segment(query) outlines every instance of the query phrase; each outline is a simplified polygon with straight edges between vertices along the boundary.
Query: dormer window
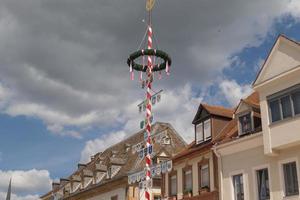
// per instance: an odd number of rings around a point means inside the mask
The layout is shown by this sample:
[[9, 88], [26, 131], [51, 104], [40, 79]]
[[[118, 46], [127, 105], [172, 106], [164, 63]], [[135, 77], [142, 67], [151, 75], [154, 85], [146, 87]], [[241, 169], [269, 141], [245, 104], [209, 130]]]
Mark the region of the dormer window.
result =
[[249, 133], [253, 131], [252, 120], [251, 112], [248, 113], [243, 115], [239, 117], [240, 129], [239, 135], [243, 135]]
[[211, 120], [209, 119], [206, 120], [196, 125], [196, 143], [199, 144], [203, 142], [211, 139]]
[[167, 136], [163, 138], [163, 143], [164, 145], [168, 145], [171, 144], [171, 140], [170, 137]]
[[112, 167], [108, 167], [107, 172], [107, 179], [110, 179], [112, 176]]

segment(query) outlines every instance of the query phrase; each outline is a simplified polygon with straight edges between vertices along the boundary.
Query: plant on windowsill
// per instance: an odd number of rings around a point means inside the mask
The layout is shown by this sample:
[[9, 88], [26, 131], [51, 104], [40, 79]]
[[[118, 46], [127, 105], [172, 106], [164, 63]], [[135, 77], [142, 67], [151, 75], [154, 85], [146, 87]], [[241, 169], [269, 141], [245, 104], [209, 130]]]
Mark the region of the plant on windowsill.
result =
[[209, 186], [204, 186], [203, 188], [202, 186], [199, 192], [201, 194], [206, 193], [210, 191]]
[[192, 197], [192, 189], [185, 189], [184, 192], [184, 197]]

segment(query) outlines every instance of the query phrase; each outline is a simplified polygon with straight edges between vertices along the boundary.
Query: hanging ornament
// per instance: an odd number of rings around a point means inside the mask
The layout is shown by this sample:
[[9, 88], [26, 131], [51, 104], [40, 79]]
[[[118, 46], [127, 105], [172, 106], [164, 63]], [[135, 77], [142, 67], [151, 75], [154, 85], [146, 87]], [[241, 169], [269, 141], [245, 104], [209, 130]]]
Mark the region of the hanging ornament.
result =
[[143, 112], [142, 111], [142, 105], [137, 106], [139, 107], [139, 113]]
[[152, 100], [151, 98], [152, 102], [152, 105], [155, 105], [156, 103], [156, 96], [152, 96]]
[[168, 76], [170, 73], [170, 71], [168, 61], [166, 61], [166, 72]]
[[146, 84], [145, 83], [144, 79], [142, 82], [142, 89], [144, 89]]
[[132, 61], [130, 64], [130, 72], [131, 80], [134, 80], [134, 74], [132, 66]]

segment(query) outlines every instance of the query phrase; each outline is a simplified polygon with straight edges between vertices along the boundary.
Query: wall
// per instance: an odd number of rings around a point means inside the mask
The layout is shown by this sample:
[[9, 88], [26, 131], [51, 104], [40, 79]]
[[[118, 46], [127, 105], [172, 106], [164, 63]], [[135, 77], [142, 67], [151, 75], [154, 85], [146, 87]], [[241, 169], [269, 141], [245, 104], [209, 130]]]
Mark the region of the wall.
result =
[[290, 120], [280, 121], [270, 125], [269, 118], [269, 112], [268, 107], [267, 96], [271, 95], [275, 93], [283, 90], [300, 83], [300, 66], [296, 70], [277, 78], [271, 82], [257, 88], [256, 89], [260, 95], [260, 103], [262, 119], [262, 127], [264, 135], [264, 152], [267, 154], [276, 154], [276, 150], [279, 150], [283, 148], [289, 147], [292, 145], [300, 143], [300, 136], [299, 132], [300, 128], [300, 117], [296, 117]]
[[124, 188], [120, 188], [113, 190], [96, 196], [86, 199], [89, 200], [110, 200], [112, 196], [118, 195], [118, 200], [125, 200], [126, 198], [126, 189]]
[[[223, 200], [229, 200], [233, 199], [233, 193], [232, 176], [243, 172], [244, 181], [245, 185], [245, 200], [254, 200], [258, 199], [257, 194], [256, 178], [255, 170], [259, 168], [263, 168], [268, 167], [269, 169], [270, 182], [271, 198], [272, 200], [293, 199], [300, 199], [299, 195], [293, 198], [283, 198], [284, 193], [282, 182], [282, 176], [281, 161], [287, 161], [290, 159], [297, 159], [298, 176], [299, 178], [300, 160], [300, 146], [287, 149], [279, 152], [278, 156], [273, 157], [264, 155], [264, 149], [262, 145], [261, 146], [247, 150], [234, 153], [227, 155], [222, 156], [222, 194]], [[230, 148], [234, 148], [234, 145], [230, 147]], [[299, 183], [300, 183], [300, 179], [298, 178]], [[259, 138], [262, 140], [262, 137]]]
[[[209, 163], [210, 183], [210, 190], [212, 191], [216, 190], [215, 184], [214, 179], [215, 181], [214, 174], [214, 167], [213, 154], [214, 153], [211, 152], [207, 153], [207, 154], [193, 158], [188, 158], [185, 160], [178, 163], [173, 164], [173, 170], [177, 170], [177, 198], [180, 199], [183, 197], [183, 178], [182, 169], [187, 166], [192, 166], [193, 187], [193, 196], [195, 196], [199, 195], [199, 189], [198, 182], [199, 184], [198, 177], [198, 163], [202, 161], [204, 159], [209, 159]], [[166, 173], [165, 176], [165, 191], [168, 196], [169, 193], [169, 186], [168, 173]]]

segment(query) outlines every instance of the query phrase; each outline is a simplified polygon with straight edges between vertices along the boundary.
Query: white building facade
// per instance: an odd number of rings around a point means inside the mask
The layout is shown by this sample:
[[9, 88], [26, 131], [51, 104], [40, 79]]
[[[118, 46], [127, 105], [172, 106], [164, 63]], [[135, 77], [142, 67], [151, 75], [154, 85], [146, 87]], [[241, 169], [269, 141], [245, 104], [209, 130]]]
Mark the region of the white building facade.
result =
[[[220, 197], [221, 200], [265, 200], [300, 199], [300, 119], [300, 45], [296, 42], [289, 39], [284, 36], [279, 36], [255, 81], [253, 84], [253, 88], [258, 95], [257, 104], [242, 100], [236, 110], [234, 117], [236, 121], [236, 133], [229, 136], [227, 142], [216, 143], [213, 149], [218, 157]], [[258, 119], [260, 119], [261, 125], [259, 123]]]

